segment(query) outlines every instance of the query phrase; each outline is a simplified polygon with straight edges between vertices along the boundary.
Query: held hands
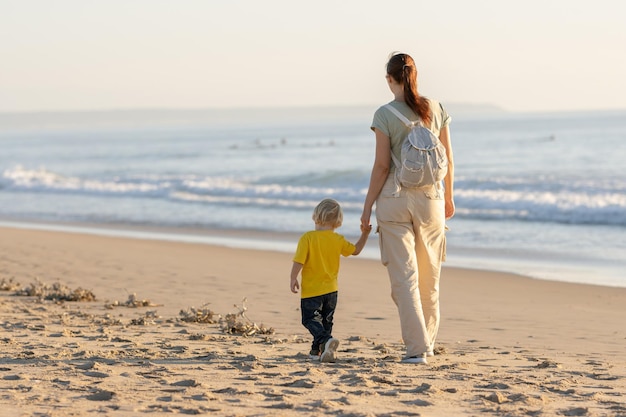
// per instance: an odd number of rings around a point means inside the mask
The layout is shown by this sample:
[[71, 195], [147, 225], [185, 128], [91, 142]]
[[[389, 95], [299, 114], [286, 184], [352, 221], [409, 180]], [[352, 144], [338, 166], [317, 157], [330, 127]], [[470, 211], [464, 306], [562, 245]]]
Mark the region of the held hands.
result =
[[368, 222], [364, 224], [362, 223], [360, 227], [361, 231], [361, 235], [359, 239], [356, 243], [354, 252], [351, 254], [354, 256], [359, 255], [365, 246], [367, 242], [368, 236], [372, 229], [372, 225], [369, 225], [369, 220]]
[[371, 209], [364, 209], [361, 216], [361, 229], [362, 233], [364, 229], [369, 227], [371, 231], [370, 219], [371, 217]]

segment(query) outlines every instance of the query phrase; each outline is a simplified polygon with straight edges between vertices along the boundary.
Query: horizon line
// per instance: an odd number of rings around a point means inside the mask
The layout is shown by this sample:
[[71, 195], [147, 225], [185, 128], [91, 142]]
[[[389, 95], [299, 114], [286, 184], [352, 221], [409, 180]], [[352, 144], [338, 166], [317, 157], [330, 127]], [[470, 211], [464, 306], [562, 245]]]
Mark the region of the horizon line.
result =
[[[210, 111], [277, 110], [338, 109], [353, 109], [378, 108], [382, 104], [334, 104], [318, 105], [286, 105], [264, 106], [234, 106], [216, 107], [212, 106], [200, 107], [130, 107], [111, 107], [79, 109], [50, 109], [28, 110], [0, 110], [0, 115], [41, 115], [83, 113], [121, 113], [144, 112], [197, 112]], [[614, 107], [601, 108], [555, 109], [517, 110], [510, 110], [496, 104], [483, 102], [479, 103], [450, 101], [446, 103], [447, 108], [458, 107], [465, 107], [468, 111], [483, 109], [487, 109], [491, 112], [514, 115], [521, 114], [564, 113], [626, 111], [626, 108]]]

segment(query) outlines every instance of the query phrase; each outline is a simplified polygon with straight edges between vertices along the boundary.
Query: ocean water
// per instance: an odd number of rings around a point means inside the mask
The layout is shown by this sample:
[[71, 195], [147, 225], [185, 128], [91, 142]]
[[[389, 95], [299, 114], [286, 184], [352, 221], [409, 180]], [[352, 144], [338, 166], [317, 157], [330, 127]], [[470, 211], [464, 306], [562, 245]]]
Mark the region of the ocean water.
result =
[[[185, 240], [288, 251], [295, 249], [297, 235], [312, 228], [311, 211], [320, 200], [329, 196], [343, 203], [345, 223], [338, 231], [351, 238], [358, 236], [359, 218], [374, 155], [374, 136], [369, 127], [374, 108], [346, 109], [296, 109], [119, 112], [0, 115], [0, 225], [58, 229], [164, 239]], [[456, 171], [455, 194], [457, 215], [448, 222], [448, 265], [490, 269], [520, 273], [537, 278], [626, 287], [626, 111], [537, 114], [451, 114], [453, 118], [451, 129]], [[377, 258], [377, 237], [373, 234], [363, 256]], [[215, 231], [238, 232], [221, 237]]]

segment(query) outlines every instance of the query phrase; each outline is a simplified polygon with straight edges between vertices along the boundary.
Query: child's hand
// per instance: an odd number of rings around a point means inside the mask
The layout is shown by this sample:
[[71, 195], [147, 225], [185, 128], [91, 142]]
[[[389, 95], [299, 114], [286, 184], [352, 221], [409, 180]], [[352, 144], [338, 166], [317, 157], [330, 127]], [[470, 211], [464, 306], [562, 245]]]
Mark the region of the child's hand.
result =
[[300, 288], [299, 284], [297, 280], [297, 278], [292, 278], [291, 281], [291, 291], [294, 293], [298, 293], [299, 288]]
[[365, 226], [361, 224], [360, 228], [362, 233], [370, 234], [368, 233], [370, 233], [372, 229], [372, 225]]
[[300, 288], [297, 278], [301, 271], [303, 267], [303, 264], [294, 261], [292, 267], [290, 275], [291, 279], [290, 287], [292, 292], [297, 293], [299, 288]]

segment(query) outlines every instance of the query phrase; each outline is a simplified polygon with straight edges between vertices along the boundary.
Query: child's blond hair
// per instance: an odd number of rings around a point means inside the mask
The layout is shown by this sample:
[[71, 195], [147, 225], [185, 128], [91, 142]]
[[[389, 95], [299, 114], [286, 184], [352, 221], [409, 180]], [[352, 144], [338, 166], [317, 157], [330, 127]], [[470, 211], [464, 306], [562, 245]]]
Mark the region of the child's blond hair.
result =
[[316, 224], [337, 228], [341, 226], [343, 221], [343, 212], [341, 207], [338, 202], [332, 199], [324, 199], [315, 207], [312, 218]]

